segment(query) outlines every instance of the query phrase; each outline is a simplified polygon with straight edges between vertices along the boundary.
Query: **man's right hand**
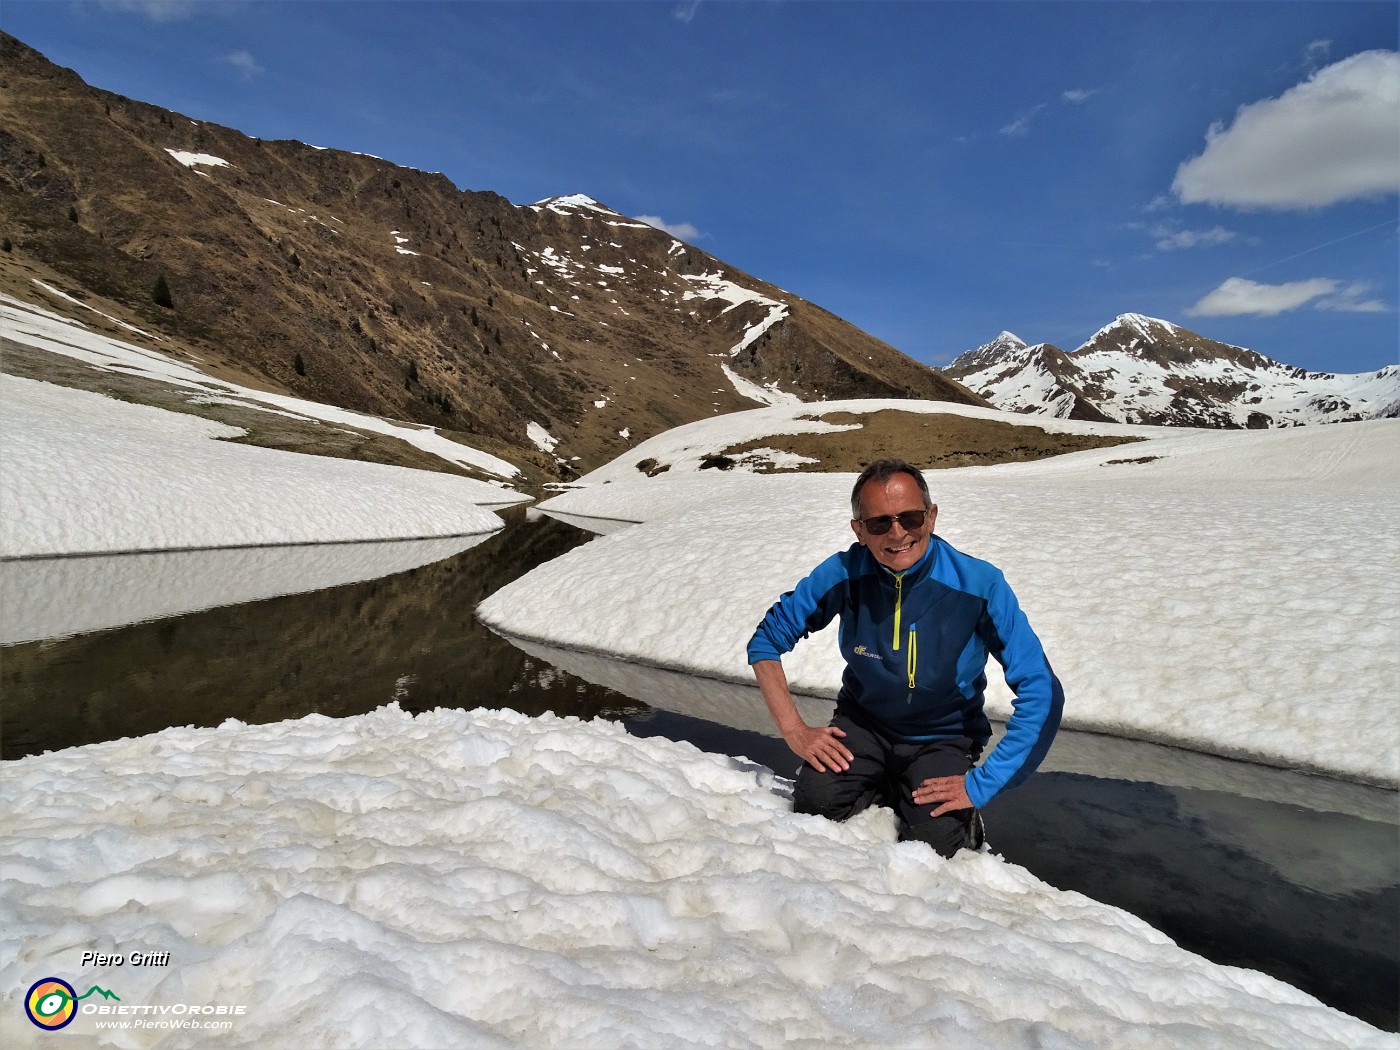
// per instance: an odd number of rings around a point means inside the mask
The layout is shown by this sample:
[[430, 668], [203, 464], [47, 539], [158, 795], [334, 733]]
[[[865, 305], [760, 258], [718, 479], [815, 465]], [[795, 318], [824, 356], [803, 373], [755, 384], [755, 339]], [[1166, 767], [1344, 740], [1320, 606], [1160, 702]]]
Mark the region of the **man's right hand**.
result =
[[829, 726], [814, 728], [800, 722], [799, 725], [783, 733], [783, 738], [791, 750], [819, 772], [833, 771], [842, 772], [849, 768], [853, 755], [839, 739], [846, 735], [841, 729]]

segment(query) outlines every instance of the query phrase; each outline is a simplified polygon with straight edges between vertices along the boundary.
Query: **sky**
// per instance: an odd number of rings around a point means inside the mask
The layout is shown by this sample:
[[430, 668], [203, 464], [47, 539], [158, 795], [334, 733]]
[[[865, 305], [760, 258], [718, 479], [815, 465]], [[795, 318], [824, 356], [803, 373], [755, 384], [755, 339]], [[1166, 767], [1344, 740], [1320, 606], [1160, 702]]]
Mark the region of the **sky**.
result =
[[1317, 372], [1371, 371], [1400, 361], [1397, 201], [1400, 180], [1400, 21], [1391, 2], [755, 2], [717, 0], [606, 2], [242, 2], [238, 0], [4, 0], [0, 26], [95, 86], [255, 135], [361, 152], [446, 175], [462, 189], [496, 191], [519, 205], [576, 192], [667, 229], [727, 263], [828, 309], [919, 360], [938, 366], [1006, 331], [1073, 350], [1121, 313], [1140, 312]]

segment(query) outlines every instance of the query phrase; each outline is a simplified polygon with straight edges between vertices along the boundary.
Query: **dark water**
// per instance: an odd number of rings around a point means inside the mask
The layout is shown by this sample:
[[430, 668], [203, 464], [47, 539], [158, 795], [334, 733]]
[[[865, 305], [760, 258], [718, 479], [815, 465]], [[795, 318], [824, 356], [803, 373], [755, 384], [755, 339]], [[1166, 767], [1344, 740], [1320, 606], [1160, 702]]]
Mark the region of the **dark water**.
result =
[[[627, 687], [650, 702], [576, 676], [495, 636], [475, 620], [475, 604], [519, 575], [591, 538], [570, 525], [509, 511], [507, 529], [462, 554], [391, 576], [57, 639], [0, 647], [0, 752], [5, 759], [182, 725], [215, 726], [230, 717], [258, 724], [315, 713], [351, 717], [396, 699], [406, 710], [489, 707], [620, 720], [639, 736], [661, 735], [716, 752], [746, 756], [788, 775], [797, 762], [778, 738], [685, 714], [699, 689], [734, 705], [734, 687], [663, 674]], [[1043, 773], [987, 807], [988, 839], [995, 851], [1049, 882], [1134, 912], [1187, 948], [1212, 959], [1269, 973], [1381, 1028], [1400, 1030], [1400, 826], [1384, 792], [1314, 778], [1295, 786], [1283, 774], [1239, 772], [1244, 789], [1232, 789], [1231, 763], [1163, 783], [1091, 773], [1133, 765], [1141, 754], [1125, 743], [1063, 735], [1073, 768]]]

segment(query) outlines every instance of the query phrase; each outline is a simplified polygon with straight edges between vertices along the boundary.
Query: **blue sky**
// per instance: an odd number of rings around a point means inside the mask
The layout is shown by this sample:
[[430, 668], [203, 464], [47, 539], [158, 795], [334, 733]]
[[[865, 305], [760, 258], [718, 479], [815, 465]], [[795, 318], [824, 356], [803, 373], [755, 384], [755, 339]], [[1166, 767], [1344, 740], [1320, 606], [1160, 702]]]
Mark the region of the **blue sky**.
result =
[[0, 26], [97, 86], [265, 138], [293, 138], [444, 173], [462, 188], [493, 190], [518, 203], [582, 192], [624, 213], [665, 224], [716, 257], [821, 305], [921, 360], [937, 365], [1006, 331], [1071, 350], [1124, 311], [1157, 316], [1304, 368], [1336, 372], [1372, 370], [1398, 361], [1397, 190], [1400, 186], [1400, 72], [1395, 4], [1351, 2], [745, 2], [722, 0], [605, 2], [241, 2], [237, 0], [4, 0]]

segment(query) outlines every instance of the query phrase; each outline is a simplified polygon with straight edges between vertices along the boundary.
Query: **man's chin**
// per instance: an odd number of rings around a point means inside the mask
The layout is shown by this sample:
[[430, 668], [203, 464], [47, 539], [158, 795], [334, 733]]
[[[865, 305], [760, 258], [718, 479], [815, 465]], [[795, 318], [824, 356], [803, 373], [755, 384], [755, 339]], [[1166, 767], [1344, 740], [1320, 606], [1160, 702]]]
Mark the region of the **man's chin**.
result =
[[918, 561], [925, 547], [915, 544], [905, 549], [897, 551], [881, 549], [877, 551], [877, 560], [886, 567], [897, 572], [910, 568]]

